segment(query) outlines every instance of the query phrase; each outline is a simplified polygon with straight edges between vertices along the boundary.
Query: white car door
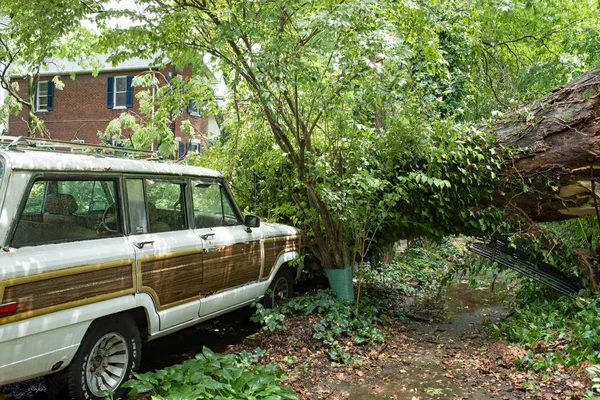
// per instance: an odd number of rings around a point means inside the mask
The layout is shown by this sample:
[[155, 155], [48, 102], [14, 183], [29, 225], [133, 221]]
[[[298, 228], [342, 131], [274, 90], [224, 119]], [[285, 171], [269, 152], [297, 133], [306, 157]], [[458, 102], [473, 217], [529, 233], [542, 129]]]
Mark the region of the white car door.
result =
[[190, 227], [187, 215], [186, 180], [173, 178], [156, 179], [126, 178], [130, 242], [136, 253], [136, 271], [138, 279], [138, 292], [149, 294], [153, 300], [160, 319], [160, 331], [196, 318], [200, 299], [200, 292], [203, 278], [202, 271], [203, 255], [202, 242]]
[[201, 296], [200, 316], [208, 316], [249, 302], [264, 293], [264, 285], [259, 283], [262, 265], [261, 234], [260, 228], [248, 228], [244, 226], [241, 215], [224, 184], [216, 180], [193, 180], [192, 191], [195, 233], [201, 239], [204, 250], [202, 283], [200, 292]]

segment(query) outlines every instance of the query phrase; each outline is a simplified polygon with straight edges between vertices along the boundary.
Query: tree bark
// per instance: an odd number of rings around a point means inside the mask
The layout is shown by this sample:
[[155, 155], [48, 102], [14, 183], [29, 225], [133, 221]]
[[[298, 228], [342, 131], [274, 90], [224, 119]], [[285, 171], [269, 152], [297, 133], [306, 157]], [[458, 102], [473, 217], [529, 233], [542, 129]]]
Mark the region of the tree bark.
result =
[[596, 196], [600, 196], [600, 180], [593, 185], [591, 177], [600, 177], [600, 65], [563, 86], [553, 89], [551, 93], [530, 105], [504, 118], [491, 129], [502, 145], [511, 148], [514, 152], [506, 171], [509, 181], [519, 179], [527, 188], [519, 192], [514, 191], [498, 197], [497, 203], [510, 204], [519, 207], [535, 222], [554, 221], [583, 216], [594, 216], [596, 211], [593, 188]]

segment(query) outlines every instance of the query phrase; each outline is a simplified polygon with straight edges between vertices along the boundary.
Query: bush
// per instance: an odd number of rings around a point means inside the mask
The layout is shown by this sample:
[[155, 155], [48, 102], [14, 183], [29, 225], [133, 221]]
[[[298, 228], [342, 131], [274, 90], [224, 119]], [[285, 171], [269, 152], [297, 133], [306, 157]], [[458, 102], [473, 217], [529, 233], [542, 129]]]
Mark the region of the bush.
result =
[[202, 354], [198, 354], [194, 359], [187, 360], [180, 364], [168, 367], [158, 371], [141, 374], [135, 374], [135, 378], [123, 384], [123, 387], [131, 388], [130, 396], [142, 393], [152, 393], [152, 400], [175, 399], [220, 399], [224, 400], [261, 399], [298, 399], [291, 388], [281, 385], [280, 377], [281, 373], [274, 364], [263, 365], [258, 363], [265, 351], [258, 349], [251, 353], [247, 352], [226, 355], [216, 354], [204, 347]]
[[364, 344], [376, 342], [383, 342], [383, 332], [379, 326], [381, 322], [380, 316], [381, 311], [374, 301], [364, 298], [357, 308], [353, 303], [337, 298], [331, 290], [308, 294], [290, 299], [277, 308], [273, 309], [266, 309], [260, 303], [256, 303], [257, 310], [251, 320], [261, 323], [265, 330], [286, 329], [284, 315], [301, 314], [308, 315], [315, 314], [321, 317], [313, 327], [314, 331], [313, 336], [320, 344], [329, 347], [329, 357], [335, 361], [341, 361], [347, 364], [352, 361], [349, 355], [339, 346], [339, 339], [343, 337], [350, 337], [355, 344]]
[[[495, 328], [498, 334], [510, 341], [520, 343], [530, 350], [524, 358], [517, 362], [517, 366], [526, 369], [540, 370], [555, 367], [560, 364], [568, 367], [586, 361], [596, 364], [600, 363], [600, 332], [597, 328], [600, 324], [600, 295], [596, 294], [592, 295], [586, 300], [563, 297], [557, 298], [545, 298], [539, 295], [541, 291], [538, 285], [528, 284], [517, 293], [518, 298], [528, 300], [518, 302], [511, 318], [498, 324]], [[528, 292], [537, 293], [537, 296], [530, 296]]]

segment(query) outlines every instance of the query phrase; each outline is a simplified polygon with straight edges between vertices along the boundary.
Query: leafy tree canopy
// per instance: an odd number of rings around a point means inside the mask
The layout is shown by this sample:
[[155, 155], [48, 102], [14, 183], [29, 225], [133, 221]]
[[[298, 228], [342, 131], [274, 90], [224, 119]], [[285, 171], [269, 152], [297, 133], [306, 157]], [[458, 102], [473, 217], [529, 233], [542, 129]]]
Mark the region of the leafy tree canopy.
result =
[[[30, 1], [18, 0], [0, 1], [0, 84], [8, 93], [7, 103], [0, 109], [0, 118], [6, 119], [9, 112], [17, 113], [24, 107], [28, 109], [28, 119], [29, 131], [32, 136], [37, 131], [44, 132], [43, 122], [33, 113], [35, 86], [41, 68], [58, 59], [78, 60], [82, 64], [89, 54], [94, 54], [95, 41], [93, 33], [82, 25], [82, 21], [87, 20], [103, 10], [100, 2], [72, 0], [58, 1], [34, 0]], [[63, 83], [57, 75], [53, 80], [57, 89], [62, 89]], [[25, 81], [27, 88], [20, 88], [17, 77]]]
[[[247, 208], [304, 226], [312, 240], [311, 250], [327, 269], [348, 266], [369, 248], [370, 243], [421, 233], [438, 236], [451, 232], [484, 233], [505, 229], [497, 213], [486, 206], [500, 188], [503, 155], [492, 140], [470, 126], [531, 99], [597, 63], [600, 46], [598, 8], [593, 1], [509, 0], [433, 0], [384, 0], [316, 1], [134, 0], [130, 8], [112, 9], [104, 3], [61, 2], [65, 7], [47, 11], [49, 15], [72, 12], [76, 20], [82, 12], [93, 18], [100, 34], [95, 50], [110, 53], [114, 63], [135, 56], [159, 55], [181, 66], [191, 66], [197, 73], [207, 69], [222, 75], [228, 90], [225, 100], [213, 103], [212, 111], [225, 113], [225, 134], [199, 162], [226, 171]], [[187, 97], [163, 93], [158, 98], [165, 110], [176, 110]], [[164, 130], [138, 129], [148, 141], [164, 136]], [[125, 118], [113, 127], [116, 133], [135, 125]], [[153, 109], [148, 95], [141, 95], [147, 110]], [[124, 19], [130, 23], [115, 26], [115, 18]], [[208, 100], [210, 95], [202, 90], [200, 100]], [[23, 24], [33, 24], [33, 16], [28, 16]], [[180, 104], [164, 106], [171, 100]], [[150, 119], [147, 126], [157, 126]]]
[[227, 136], [199, 162], [227, 170], [247, 207], [304, 225], [313, 239], [312, 251], [326, 267], [345, 267], [373, 241], [424, 233], [438, 235], [456, 231], [479, 233], [504, 229], [496, 213], [482, 212], [498, 188], [503, 159], [491, 141], [467, 125], [496, 110], [504, 111], [534, 97], [596, 63], [598, 12], [593, 2], [505, 1], [349, 1], [285, 1], [241, 2], [185, 0], [164, 1], [138, 0], [136, 9], [118, 12], [133, 20], [131, 27], [105, 30], [102, 42], [115, 60], [162, 51], [173, 61], [221, 72], [229, 90], [224, 106]]

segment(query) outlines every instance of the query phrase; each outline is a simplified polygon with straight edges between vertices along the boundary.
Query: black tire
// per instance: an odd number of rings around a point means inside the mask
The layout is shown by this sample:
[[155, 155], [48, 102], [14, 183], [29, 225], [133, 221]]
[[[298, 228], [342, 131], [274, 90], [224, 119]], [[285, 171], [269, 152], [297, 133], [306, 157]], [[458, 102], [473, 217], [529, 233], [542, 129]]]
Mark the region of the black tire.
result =
[[131, 317], [125, 315], [96, 320], [92, 323], [82, 341], [71, 363], [61, 372], [46, 376], [46, 382], [49, 399], [94, 400], [101, 400], [105, 398], [104, 391], [113, 392], [115, 399], [124, 398], [127, 390], [118, 388], [121, 384], [131, 378], [133, 372], [138, 370], [141, 358], [141, 340], [139, 331]]
[[294, 277], [292, 271], [288, 266], [284, 265], [280, 269], [275, 276], [268, 289], [267, 293], [263, 299], [263, 304], [266, 308], [277, 306], [279, 301], [293, 297], [294, 293]]

